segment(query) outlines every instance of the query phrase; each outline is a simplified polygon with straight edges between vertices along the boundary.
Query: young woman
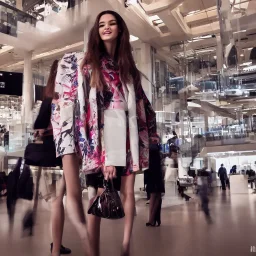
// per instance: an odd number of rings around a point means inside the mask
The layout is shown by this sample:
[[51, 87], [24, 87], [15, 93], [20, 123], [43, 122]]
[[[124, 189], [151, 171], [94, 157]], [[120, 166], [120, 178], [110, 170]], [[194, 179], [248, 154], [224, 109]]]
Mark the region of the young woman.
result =
[[[57, 155], [62, 156], [67, 188], [67, 204], [68, 210], [77, 209], [80, 215], [75, 214], [77, 219], [83, 220], [82, 208], [78, 209], [81, 204], [81, 192], [79, 186], [79, 162], [81, 165], [82, 171], [87, 174], [92, 185], [98, 182], [100, 175], [102, 171], [106, 180], [121, 176], [121, 192], [125, 215], [125, 223], [122, 250], [122, 255], [129, 255], [130, 241], [133, 224], [135, 205], [134, 190], [135, 172], [141, 169], [148, 169], [149, 159], [149, 139], [156, 131], [156, 125], [155, 114], [141, 86], [140, 75], [133, 60], [131, 46], [129, 41], [130, 35], [127, 27], [120, 15], [112, 11], [104, 11], [98, 15], [89, 36], [87, 54], [77, 53], [66, 54], [60, 62], [57, 76], [55, 89], [58, 94], [58, 100], [52, 112], [52, 122], [54, 131]], [[89, 223], [89, 235], [94, 254], [99, 256], [100, 220], [95, 217], [91, 216]]]
[[[44, 99], [41, 106], [38, 116], [34, 124], [34, 128], [36, 132], [36, 136], [40, 137], [44, 143], [48, 145], [49, 151], [52, 151], [53, 156], [55, 153], [55, 147], [53, 141], [53, 134], [51, 124], [51, 108], [52, 102], [55, 97], [55, 80], [57, 72], [58, 65], [58, 61], [56, 59], [52, 64], [49, 77], [45, 91]], [[64, 225], [65, 216], [64, 211], [63, 199], [65, 192], [65, 180], [63, 176], [60, 181], [53, 180], [53, 183], [58, 183], [55, 189], [55, 195], [51, 194], [52, 198], [51, 216], [52, 236], [53, 242], [50, 249], [51, 249], [52, 255], [69, 254], [71, 253], [71, 250], [61, 245]], [[56, 159], [56, 166], [62, 166], [60, 157], [59, 159]]]

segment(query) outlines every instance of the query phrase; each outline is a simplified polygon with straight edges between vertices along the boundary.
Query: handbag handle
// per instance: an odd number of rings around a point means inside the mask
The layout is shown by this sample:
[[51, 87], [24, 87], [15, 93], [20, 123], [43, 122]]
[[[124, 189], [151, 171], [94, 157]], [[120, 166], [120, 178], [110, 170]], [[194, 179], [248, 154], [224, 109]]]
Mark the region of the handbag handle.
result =
[[105, 180], [104, 178], [103, 185], [106, 190], [113, 191], [114, 189], [113, 180], [112, 179], [110, 180]]

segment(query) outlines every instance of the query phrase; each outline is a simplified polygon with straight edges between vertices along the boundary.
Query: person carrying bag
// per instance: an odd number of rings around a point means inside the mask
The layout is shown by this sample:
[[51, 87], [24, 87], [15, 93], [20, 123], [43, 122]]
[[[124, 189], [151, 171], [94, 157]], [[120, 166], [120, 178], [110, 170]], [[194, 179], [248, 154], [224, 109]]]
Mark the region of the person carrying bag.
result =
[[124, 217], [125, 215], [122, 203], [118, 193], [114, 188], [113, 181], [108, 181], [104, 180], [104, 188], [105, 188], [101, 195], [97, 196], [88, 211], [88, 214], [92, 214], [96, 216], [101, 218], [112, 219], [120, 219]]

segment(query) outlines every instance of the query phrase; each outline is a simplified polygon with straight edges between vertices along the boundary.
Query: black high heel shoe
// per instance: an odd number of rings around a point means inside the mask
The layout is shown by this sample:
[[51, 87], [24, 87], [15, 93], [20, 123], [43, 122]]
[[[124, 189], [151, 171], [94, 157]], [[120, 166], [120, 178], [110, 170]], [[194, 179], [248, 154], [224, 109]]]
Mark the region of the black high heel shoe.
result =
[[149, 222], [147, 223], [146, 224], [147, 227], [152, 227], [156, 226], [156, 222], [153, 223], [153, 224]]
[[159, 227], [161, 224], [161, 211], [162, 203], [162, 199], [161, 199], [156, 213], [155, 218], [155, 222], [157, 225], [155, 226]]
[[[67, 248], [62, 245], [61, 244], [60, 253], [62, 255], [64, 255], [71, 254], [71, 250], [68, 248]], [[53, 243], [51, 243], [50, 248], [51, 253], [52, 253], [53, 245]]]
[[157, 220], [156, 223], [156, 227], [159, 227], [161, 224], [161, 220]]

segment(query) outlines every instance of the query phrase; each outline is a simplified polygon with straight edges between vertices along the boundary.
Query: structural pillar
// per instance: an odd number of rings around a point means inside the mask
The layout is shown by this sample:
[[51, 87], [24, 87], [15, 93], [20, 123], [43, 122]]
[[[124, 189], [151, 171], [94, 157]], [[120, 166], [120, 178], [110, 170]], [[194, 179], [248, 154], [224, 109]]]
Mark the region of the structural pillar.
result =
[[222, 37], [218, 36], [216, 37], [217, 45], [216, 54], [217, 66], [217, 70], [220, 71], [223, 69], [224, 59], [223, 60], [224, 52], [222, 43], [221, 38]]
[[16, 8], [22, 11], [23, 9], [23, 0], [16, 0]]
[[22, 118], [24, 123], [27, 124], [32, 124], [33, 120], [32, 119], [32, 111], [34, 95], [33, 94], [32, 74], [32, 51], [28, 52], [25, 52], [24, 57], [24, 63], [23, 82], [23, 106], [22, 110], [23, 118]]
[[205, 128], [205, 132], [208, 132], [209, 131], [209, 127], [208, 116], [207, 114], [204, 114], [204, 118]]
[[141, 42], [141, 49], [140, 60], [138, 60], [138, 66], [139, 70], [147, 77], [142, 76], [142, 86], [148, 99], [152, 104], [152, 87], [154, 82], [152, 80], [153, 75], [152, 72], [152, 67], [153, 65], [151, 57], [151, 47], [149, 44]]
[[83, 11], [83, 15], [85, 15], [84, 11], [85, 13], [86, 11], [86, 18], [87, 16], [86, 25], [84, 31], [84, 52], [88, 51], [87, 50], [87, 44], [88, 44], [90, 28], [93, 26], [93, 21], [89, 12], [89, 10], [94, 7], [91, 6], [91, 1], [84, 1], [80, 7], [79, 5], [80, 10]]

